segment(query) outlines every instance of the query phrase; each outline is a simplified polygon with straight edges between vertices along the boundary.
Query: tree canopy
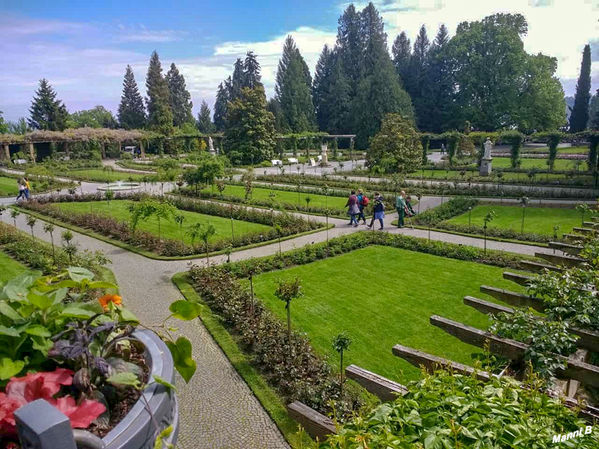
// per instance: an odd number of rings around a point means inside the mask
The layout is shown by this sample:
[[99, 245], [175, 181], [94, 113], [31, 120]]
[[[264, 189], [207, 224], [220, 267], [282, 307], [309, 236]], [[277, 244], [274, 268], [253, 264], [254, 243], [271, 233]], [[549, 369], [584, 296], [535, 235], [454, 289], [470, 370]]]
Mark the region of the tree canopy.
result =
[[174, 63], [172, 63], [169, 70], [166, 75], [166, 80], [168, 85], [169, 95], [169, 101], [172, 112], [174, 126], [179, 127], [186, 123], [194, 123], [192, 111], [193, 104], [191, 100], [191, 96], [186, 87], [185, 79], [179, 71]]
[[212, 122], [210, 109], [206, 101], [202, 101], [198, 115], [197, 127], [200, 132], [207, 134], [211, 133], [215, 131], [215, 127]]
[[583, 131], [587, 125], [589, 117], [589, 106], [591, 82], [591, 54], [590, 47], [587, 43], [584, 48], [579, 77], [577, 83], [574, 105], [571, 111], [570, 120], [570, 132], [576, 132]]
[[127, 65], [123, 83], [123, 89], [121, 99], [118, 110], [118, 120], [121, 127], [125, 129], [138, 129], [144, 127], [146, 123], [146, 114], [143, 100], [138, 88], [131, 65]]
[[408, 173], [417, 170], [420, 166], [422, 158], [422, 148], [420, 136], [408, 120], [407, 120], [399, 114], [387, 114], [383, 120], [380, 131], [373, 137], [368, 154], [368, 165], [371, 167], [379, 167], [387, 173], [397, 172], [402, 173]]
[[63, 131], [67, 126], [68, 113], [64, 104], [56, 98], [57, 94], [46, 79], [41, 79], [39, 87], [34, 96], [30, 110], [29, 126], [34, 129], [54, 131]]
[[161, 65], [158, 54], [155, 50], [151, 56], [146, 79], [147, 96], [146, 101], [148, 113], [148, 125], [153, 129], [167, 135], [172, 133], [173, 129], [173, 115], [170, 104], [170, 97], [168, 84], [162, 73]]

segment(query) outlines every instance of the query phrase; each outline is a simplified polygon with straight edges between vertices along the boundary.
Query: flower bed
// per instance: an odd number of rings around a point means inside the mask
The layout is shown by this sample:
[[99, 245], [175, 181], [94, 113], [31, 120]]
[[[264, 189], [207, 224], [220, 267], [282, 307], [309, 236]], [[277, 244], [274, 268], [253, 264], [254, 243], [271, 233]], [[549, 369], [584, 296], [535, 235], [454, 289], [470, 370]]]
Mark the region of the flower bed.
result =
[[[230, 246], [235, 248], [268, 241], [321, 228], [322, 224], [285, 214], [272, 214], [268, 211], [256, 210], [244, 207], [226, 206], [221, 204], [174, 197], [169, 198], [169, 203], [179, 209], [204, 214], [263, 224], [276, 227], [263, 232], [253, 232], [235, 236], [231, 238], [210, 242], [206, 245], [189, 245], [177, 240], [160, 238], [152, 233], [132, 229], [131, 223], [95, 213], [81, 213], [73, 214], [52, 206], [52, 203], [88, 201], [101, 201], [105, 197], [99, 193], [90, 195], [55, 195], [20, 205], [24, 208], [64, 222], [92, 230], [100, 234], [163, 256], [186, 256], [206, 252], [220, 251]], [[115, 200], [122, 199], [141, 201], [150, 197], [143, 194], [117, 194], [113, 195]], [[156, 198], [159, 202], [164, 200]]]

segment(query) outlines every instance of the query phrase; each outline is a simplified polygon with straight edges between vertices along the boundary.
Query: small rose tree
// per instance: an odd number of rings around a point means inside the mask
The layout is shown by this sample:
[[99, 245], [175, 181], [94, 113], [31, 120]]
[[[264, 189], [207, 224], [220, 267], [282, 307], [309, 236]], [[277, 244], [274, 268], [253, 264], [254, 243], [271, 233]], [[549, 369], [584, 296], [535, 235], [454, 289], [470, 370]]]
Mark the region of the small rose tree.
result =
[[291, 342], [291, 318], [290, 305], [292, 300], [302, 297], [303, 293], [300, 279], [296, 277], [292, 280], [287, 281], [279, 280], [275, 294], [277, 298], [285, 302], [285, 307], [287, 314], [287, 334], [288, 342]]

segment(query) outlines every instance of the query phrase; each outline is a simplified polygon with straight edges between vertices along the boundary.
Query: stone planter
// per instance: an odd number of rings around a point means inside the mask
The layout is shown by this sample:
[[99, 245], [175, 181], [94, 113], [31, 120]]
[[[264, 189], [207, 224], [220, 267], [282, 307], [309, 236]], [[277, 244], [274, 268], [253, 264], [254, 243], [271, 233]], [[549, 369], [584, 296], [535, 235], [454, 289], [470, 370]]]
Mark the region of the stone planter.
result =
[[[143, 394], [126, 415], [105, 437], [101, 439], [86, 431], [76, 430], [72, 431], [67, 417], [43, 400], [38, 400], [30, 403], [15, 412], [19, 435], [24, 449], [48, 449], [52, 448], [71, 449], [79, 448], [102, 449], [153, 449], [156, 432], [155, 428], [157, 424], [160, 431], [173, 424], [174, 430], [167, 441], [175, 445], [178, 431], [178, 409], [176, 396], [174, 392], [169, 393], [164, 386], [154, 382], [144, 389]], [[137, 330], [132, 335], [145, 346], [146, 360], [150, 368], [149, 382], [152, 382], [152, 376], [157, 375], [174, 384], [174, 367], [172, 357], [166, 345], [154, 332], [147, 330]]]

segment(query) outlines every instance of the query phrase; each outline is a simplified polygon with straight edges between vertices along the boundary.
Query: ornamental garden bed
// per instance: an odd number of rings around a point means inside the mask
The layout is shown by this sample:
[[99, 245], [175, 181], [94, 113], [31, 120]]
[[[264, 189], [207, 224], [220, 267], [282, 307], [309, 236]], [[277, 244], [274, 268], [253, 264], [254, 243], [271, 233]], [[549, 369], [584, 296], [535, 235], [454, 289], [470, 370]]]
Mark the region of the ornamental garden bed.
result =
[[204, 253], [227, 251], [250, 245], [261, 244], [301, 233], [322, 229], [322, 224], [285, 214], [248, 208], [173, 197], [153, 197], [142, 194], [112, 194], [114, 199], [101, 201], [104, 195], [89, 195], [63, 195], [44, 198], [37, 202], [24, 203], [20, 206], [30, 212], [81, 228], [87, 229], [126, 245], [132, 250], [151, 256], [176, 257], [188, 257]]

